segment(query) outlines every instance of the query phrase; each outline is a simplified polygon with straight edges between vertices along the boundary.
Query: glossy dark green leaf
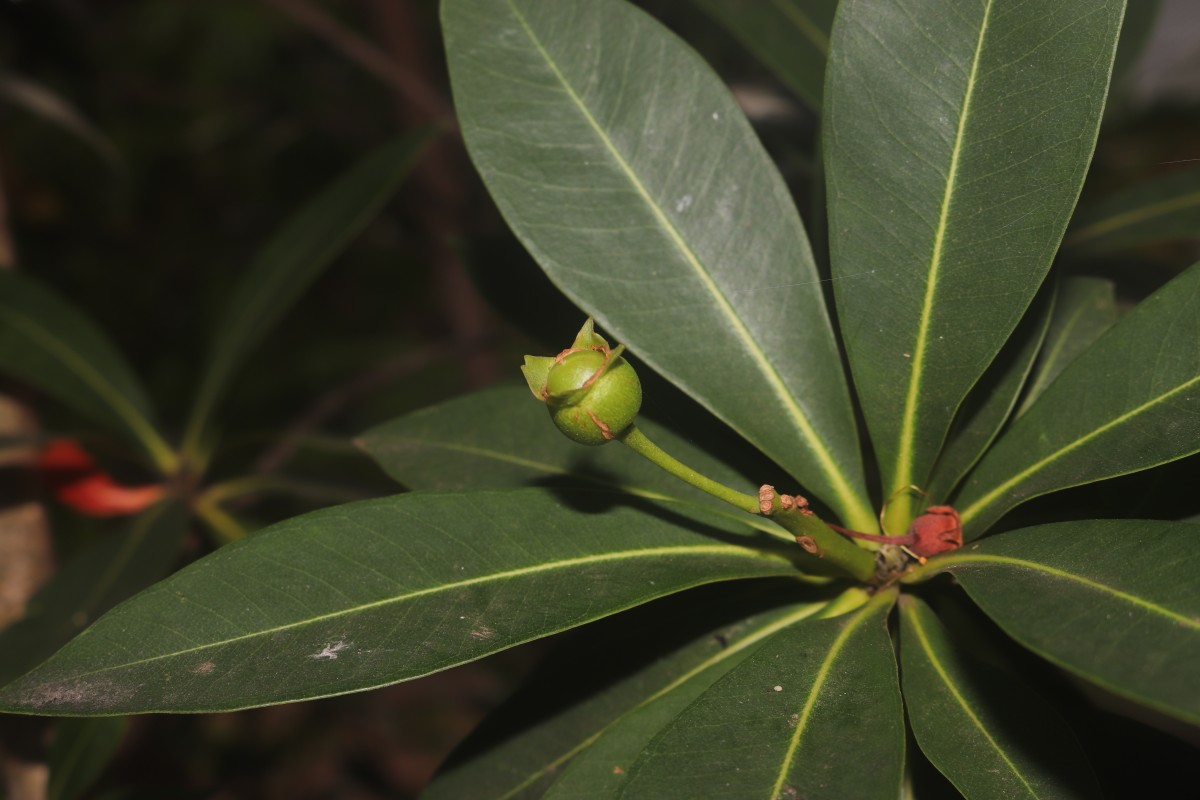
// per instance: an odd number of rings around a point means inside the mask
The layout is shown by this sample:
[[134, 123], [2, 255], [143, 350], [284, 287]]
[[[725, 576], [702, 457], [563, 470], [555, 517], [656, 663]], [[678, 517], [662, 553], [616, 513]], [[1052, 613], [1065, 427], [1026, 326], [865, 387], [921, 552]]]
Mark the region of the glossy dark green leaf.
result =
[[1118, 315], [1112, 281], [1087, 277], [1069, 277], [1062, 282], [1044, 343], [1015, 416], [1023, 414], [1067, 365], [1086, 349], [1117, 320]]
[[[612, 443], [597, 447], [584, 447], [555, 432], [543, 405], [533, 400], [527, 388], [505, 387], [481, 392], [417, 412], [385, 424], [367, 433], [359, 442], [396, 479], [413, 489], [503, 488], [535, 485], [586, 489], [609, 488], [651, 500], [700, 505], [790, 544], [796, 536], [772, 521], [733, 506], [682, 481], [622, 444]], [[749, 500], [753, 506], [762, 479], [753, 483], [705, 450], [652, 421], [638, 419], [638, 429], [684, 463]], [[832, 557], [824, 560], [805, 558], [805, 580], [824, 581], [835, 568]], [[762, 460], [755, 473], [774, 481], [779, 475], [778, 468]]]
[[103, 540], [85, 546], [59, 569], [31, 600], [23, 617], [0, 633], [0, 685], [7, 683], [46, 659], [109, 609], [165, 576], [178, 558], [187, 526], [186, 514], [178, 507], [164, 504], [153, 507], [131, 521], [121, 533], [104, 534]]
[[894, 798], [900, 794], [904, 759], [904, 724], [894, 655], [885, 620], [895, 595], [885, 592], [857, 611], [833, 619], [808, 621], [776, 634], [714, 684], [656, 736], [630, 770], [621, 798], [848, 798]]
[[[1049, 268], [1077, 198], [1093, 150], [1124, 6], [1123, 0], [1064, 0], [1032, 7], [1022, 0], [902, 0], [881, 4], [872, 0], [841, 0], [834, 26], [825, 97], [824, 134], [834, 288], [847, 353], [884, 478], [884, 494], [926, 481], [957, 408], [1015, 328]], [[902, 529], [912, 511], [906, 494], [888, 506], [893, 526]]]
[[661, 507], [614, 492], [520, 489], [469, 493], [416, 493], [335, 507], [289, 520], [221, 549], [113, 610], [40, 667], [0, 691], [0, 709], [47, 714], [83, 714], [236, 709], [362, 690], [428, 674], [697, 585], [745, 577], [794, 574], [792, 547], [697, 507]]
[[852, 525], [873, 528], [849, 396], [809, 245], [786, 186], [723, 83], [690, 49], [643, 12], [617, 0], [447, 0], [441, 9], [455, 99], [468, 150], [507, 222], [548, 275], [610, 334], [752, 442]]
[[1045, 339], [1052, 319], [1052, 310], [1058, 306], [1057, 295], [1052, 286], [1045, 286], [1022, 322], [959, 409], [945, 447], [938, 459], [928, 487], [929, 498], [935, 502], [944, 502], [996, 437], [1009, 417], [1021, 394]]
[[642, 701], [601, 730], [597, 731], [585, 750], [576, 754], [544, 796], [548, 800], [590, 796], [613, 797], [622, 795], [630, 778], [629, 770], [655, 738], [672, 726], [699, 699], [706, 696], [718, 681], [744, 662], [765, 643], [796, 630], [799, 623], [814, 616], [825, 604], [811, 604], [804, 606], [795, 606], [752, 621], [736, 641], [726, 641], [719, 652], [712, 652], [709, 658], [697, 664], [651, 695], [644, 696]]
[[1077, 216], [1065, 241], [1066, 246], [1103, 251], [1171, 240], [1200, 238], [1200, 168], [1192, 167], [1130, 187], [1082, 210]]
[[817, 112], [821, 110], [825, 65], [829, 49], [829, 34], [838, 0], [767, 0], [763, 2], [746, 2], [742, 0], [692, 0], [697, 6], [729, 31], [758, 60], [772, 71], [775, 76]]
[[[621, 616], [622, 625], [610, 624], [591, 641], [592, 626], [581, 634], [586, 644], [568, 657], [553, 660], [541, 666], [526, 688], [498, 713], [511, 717], [510, 733], [493, 746], [447, 769], [422, 793], [424, 798], [524, 798], [587, 795], [614, 796], [624, 782], [624, 769], [614, 770], [614, 765], [630, 766], [652, 736], [771, 635], [817, 613], [826, 603], [788, 604], [766, 611], [754, 607], [762, 598], [736, 594], [723, 585], [718, 593], [693, 591], [655, 604]], [[692, 633], [683, 643], [631, 670], [623, 662], [641, 658], [680, 636], [681, 629]], [[602, 674], [622, 676], [597, 689], [591, 674], [602, 664]], [[729, 606], [753, 608], [749, 615], [730, 623]], [[542, 710], [541, 703], [547, 694], [555, 704], [553, 714]], [[534, 715], [531, 722], [522, 712], [528, 710]]]
[[1186, 523], [1139, 520], [1091, 520], [1039, 526], [997, 535], [931, 562], [915, 578], [950, 570], [975, 602], [1014, 639], [1053, 662], [1112, 691], [1196, 724], [1200, 719], [1200, 584], [1194, 577], [1200, 572], [1199, 526]]
[[1198, 263], [1139, 305], [1075, 358], [1019, 419], [996, 442], [967, 481], [957, 503], [968, 538], [979, 535], [1003, 513], [1022, 502], [1048, 492], [1142, 470], [1200, 451], [1200, 267]]
[[92, 785], [100, 776], [117, 751], [128, 727], [128, 719], [124, 717], [87, 718], [65, 719], [57, 723], [54, 730], [54, 740], [48, 758], [49, 773], [48, 800], [75, 800], [84, 796]]
[[1079, 798], [1103, 796], [1074, 733], [1046, 701], [1008, 674], [957, 649], [932, 611], [914, 595], [900, 597], [902, 686], [910, 724], [922, 752], [967, 798]]
[[[543, 404], [535, 401], [526, 387], [509, 386], [486, 390], [418, 411], [371, 429], [358, 442], [395, 480], [413, 489], [450, 489], [515, 487], [541, 483], [582, 487], [610, 486], [644, 497], [688, 501], [729, 506], [692, 487], [619, 444], [586, 448], [556, 433]], [[751, 493], [771, 476], [764, 474], [756, 485], [703, 449], [652, 421], [639, 418], [637, 425], [657, 444], [685, 463], [709, 477], [739, 491]]]
[[366, 155], [293, 215], [259, 252], [230, 294], [230, 299], [216, 329], [212, 345], [185, 435], [185, 446], [194, 450], [212, 411], [228, 387], [234, 372], [294, 303], [370, 221], [375, 218], [432, 139], [432, 131], [424, 129], [404, 135]]
[[99, 425], [122, 433], [143, 446], [161, 468], [168, 468], [175, 458], [154, 427], [151, 409], [141, 384], [122, 355], [103, 332], [76, 307], [35, 281], [12, 271], [0, 271], [0, 370], [35, 387]]

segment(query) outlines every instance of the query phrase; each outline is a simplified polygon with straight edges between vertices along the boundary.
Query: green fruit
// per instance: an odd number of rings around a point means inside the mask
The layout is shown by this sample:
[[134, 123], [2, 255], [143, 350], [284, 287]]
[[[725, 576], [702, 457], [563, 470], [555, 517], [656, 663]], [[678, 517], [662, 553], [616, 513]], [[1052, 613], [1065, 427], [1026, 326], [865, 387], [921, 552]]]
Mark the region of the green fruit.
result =
[[554, 424], [568, 437], [582, 444], [599, 445], [611, 440], [624, 431], [633, 421], [639, 411], [642, 397], [640, 382], [632, 366], [622, 357], [610, 354], [606, 360], [605, 355], [596, 351], [581, 351], [568, 355], [550, 370], [547, 388], [549, 395], [547, 402]]
[[583, 388], [605, 368], [608, 358], [607, 354], [602, 351], [588, 349], [575, 351], [564, 356], [553, 365], [549, 371], [545, 388], [549, 398], [565, 400], [573, 393]]
[[571, 439], [582, 444], [597, 445], [611, 441], [627, 429], [639, 412], [641, 400], [640, 382], [633, 368], [621, 355], [623, 347], [610, 349], [604, 339], [593, 332], [590, 317], [572, 346], [556, 357], [526, 357], [523, 370], [533, 395], [545, 403], [556, 426]]

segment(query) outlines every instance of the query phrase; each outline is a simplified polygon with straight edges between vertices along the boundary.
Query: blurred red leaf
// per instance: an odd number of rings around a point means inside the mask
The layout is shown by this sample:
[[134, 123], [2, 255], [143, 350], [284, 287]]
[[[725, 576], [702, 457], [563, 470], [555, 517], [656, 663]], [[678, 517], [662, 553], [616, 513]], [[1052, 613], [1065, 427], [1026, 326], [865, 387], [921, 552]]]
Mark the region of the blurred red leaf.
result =
[[38, 469], [43, 472], [91, 471], [96, 469], [96, 464], [89, 454], [73, 439], [60, 438], [51, 441], [40, 453], [38, 459]]
[[166, 489], [160, 484], [133, 486], [122, 485], [98, 467], [93, 459], [74, 439], [58, 439], [49, 443], [39, 456], [38, 463], [39, 471], [61, 503], [81, 513], [92, 516], [118, 516], [136, 514], [161, 499]]

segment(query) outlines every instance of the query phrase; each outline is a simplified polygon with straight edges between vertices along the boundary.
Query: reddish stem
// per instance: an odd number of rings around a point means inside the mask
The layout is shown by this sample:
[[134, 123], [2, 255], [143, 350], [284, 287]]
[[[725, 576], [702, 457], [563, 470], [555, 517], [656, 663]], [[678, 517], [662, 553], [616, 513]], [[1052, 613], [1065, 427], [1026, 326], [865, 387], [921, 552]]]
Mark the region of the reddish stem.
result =
[[910, 533], [900, 536], [892, 536], [869, 534], [852, 530], [833, 524], [827, 523], [828, 527], [842, 534], [856, 538], [864, 539], [870, 541], [902, 545], [910, 545], [915, 543], [916, 539], [915, 534]]

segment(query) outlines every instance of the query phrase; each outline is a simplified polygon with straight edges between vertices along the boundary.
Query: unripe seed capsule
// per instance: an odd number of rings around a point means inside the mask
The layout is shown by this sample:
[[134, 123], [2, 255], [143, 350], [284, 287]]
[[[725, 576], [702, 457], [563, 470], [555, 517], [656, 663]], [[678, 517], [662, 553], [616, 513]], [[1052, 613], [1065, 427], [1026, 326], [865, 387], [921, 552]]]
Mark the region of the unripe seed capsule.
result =
[[633, 368], [621, 355], [623, 347], [611, 349], [603, 338], [593, 332], [593, 321], [589, 318], [576, 338], [574, 346], [553, 357], [526, 356], [523, 372], [534, 396], [545, 403], [555, 424], [566, 436], [581, 444], [598, 445], [614, 439], [632, 423], [640, 408], [641, 398], [640, 382]]

